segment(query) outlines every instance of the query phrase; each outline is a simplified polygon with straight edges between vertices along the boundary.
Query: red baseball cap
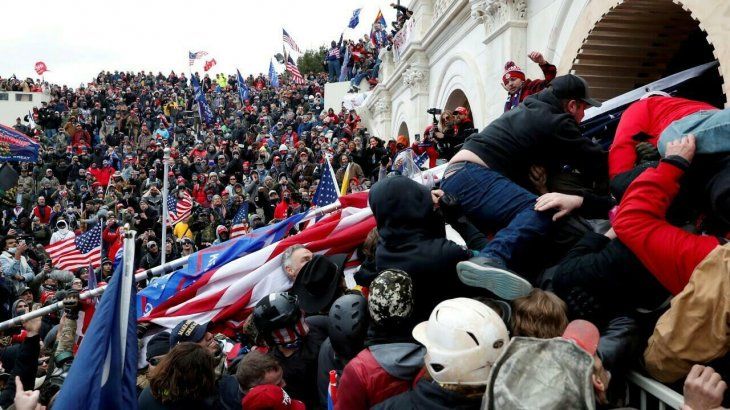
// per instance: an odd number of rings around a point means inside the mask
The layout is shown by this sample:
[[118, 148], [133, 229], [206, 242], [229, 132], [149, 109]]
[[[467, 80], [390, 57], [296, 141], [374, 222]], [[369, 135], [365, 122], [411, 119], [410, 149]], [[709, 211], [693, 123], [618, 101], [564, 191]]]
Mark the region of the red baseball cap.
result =
[[588, 321], [579, 319], [570, 322], [566, 328], [562, 336], [563, 339], [571, 340], [592, 356], [595, 355], [599, 342], [600, 334], [596, 326]]
[[247, 410], [305, 410], [306, 408], [303, 402], [291, 399], [287, 393], [280, 387], [272, 384], [259, 385], [251, 389], [244, 397], [242, 401], [242, 407]]

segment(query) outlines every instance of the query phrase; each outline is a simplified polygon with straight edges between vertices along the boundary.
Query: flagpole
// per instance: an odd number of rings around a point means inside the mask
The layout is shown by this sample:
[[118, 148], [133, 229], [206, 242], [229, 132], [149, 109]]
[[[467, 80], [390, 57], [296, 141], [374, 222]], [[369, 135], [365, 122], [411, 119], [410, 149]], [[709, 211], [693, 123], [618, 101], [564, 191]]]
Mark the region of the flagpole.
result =
[[[21, 325], [25, 321], [45, 315], [54, 312], [63, 308], [63, 300], [8, 320], [0, 323], [0, 331]], [[134, 281], [138, 282], [173, 272], [184, 266], [188, 262], [189, 256], [185, 256], [175, 260], [147, 270], [134, 275]], [[338, 202], [310, 211], [313, 213], [308, 217], [319, 217], [330, 213], [336, 211], [343, 206]], [[79, 295], [79, 300], [83, 300], [99, 296], [103, 293], [107, 285], [106, 285], [83, 292]], [[245, 234], [235, 239], [246, 238]], [[130, 247], [134, 245], [134, 241], [132, 241]]]
[[[132, 286], [135, 284], [134, 269], [135, 239], [136, 231], [125, 229], [123, 261], [123, 275], [121, 284], [122, 286], [120, 294], [120, 317], [119, 321], [121, 341], [120, 340], [121, 351], [121, 357], [125, 357], [125, 351], [127, 344], [126, 340], [128, 335], [127, 328], [129, 324], [129, 317], [132, 292]], [[126, 228], [130, 228], [127, 224]]]
[[164, 265], [166, 261], [166, 250], [167, 228], [167, 221], [169, 213], [168, 206], [168, 198], [169, 194], [168, 191], [169, 179], [168, 175], [169, 169], [170, 151], [170, 147], [165, 147], [164, 149], [163, 162], [164, 160], [163, 167], [164, 176], [163, 180], [162, 219], [162, 225], [161, 242], [158, 248], [161, 252], [161, 264]]

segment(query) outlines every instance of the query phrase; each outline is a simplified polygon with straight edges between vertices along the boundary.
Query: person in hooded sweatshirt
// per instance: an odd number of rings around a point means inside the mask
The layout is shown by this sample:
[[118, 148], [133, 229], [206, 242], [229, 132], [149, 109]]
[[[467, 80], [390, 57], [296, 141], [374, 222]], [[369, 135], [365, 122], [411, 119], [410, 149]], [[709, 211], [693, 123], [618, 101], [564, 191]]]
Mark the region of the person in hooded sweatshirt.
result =
[[[476, 290], [460, 283], [456, 273], [456, 263], [467, 260], [475, 254], [470, 249], [479, 249], [487, 243], [486, 237], [461, 216], [458, 207], [446, 205], [453, 197], [443, 197], [443, 192], [438, 190], [431, 191], [426, 187], [404, 176], [392, 176], [375, 184], [369, 193], [369, 202], [377, 223], [379, 239], [375, 254], [376, 270], [380, 271], [393, 268], [408, 272], [418, 295], [415, 302], [414, 316], [415, 320], [426, 320], [438, 302], [459, 295], [472, 294]], [[466, 242], [467, 247], [458, 244], [446, 238], [445, 227], [445, 218], [459, 232]]]
[[334, 410], [365, 410], [385, 400], [408, 390], [424, 363], [425, 348], [414, 341], [411, 335], [414, 294], [413, 284], [409, 275], [401, 270], [391, 269], [382, 272], [372, 281], [368, 303], [368, 310], [370, 318], [368, 331], [365, 343], [366, 348], [361, 351], [344, 367], [337, 390], [337, 397]]

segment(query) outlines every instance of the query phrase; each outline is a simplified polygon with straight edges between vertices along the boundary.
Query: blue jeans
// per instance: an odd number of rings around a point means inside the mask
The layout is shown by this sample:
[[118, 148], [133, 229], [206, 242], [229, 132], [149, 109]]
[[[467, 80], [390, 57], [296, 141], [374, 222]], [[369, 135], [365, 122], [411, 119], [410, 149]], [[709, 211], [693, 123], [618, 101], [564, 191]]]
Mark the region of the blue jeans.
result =
[[493, 238], [481, 252], [484, 256], [504, 261], [507, 266], [511, 265], [516, 256], [522, 255], [529, 245], [546, 234], [551, 224], [552, 213], [536, 212], [534, 208], [537, 197], [499, 173], [486, 167], [472, 163], [464, 163], [462, 168], [446, 178], [441, 184], [441, 188], [447, 193], [456, 196], [466, 216], [481, 230], [498, 230]]
[[329, 75], [328, 81], [333, 82], [334, 82], [338, 81], [340, 73], [340, 64], [339, 60], [329, 60], [327, 61], [328, 71], [328, 77]]
[[696, 137], [696, 154], [712, 154], [717, 153], [730, 152], [730, 109], [723, 110], [712, 110], [700, 111], [673, 122], [662, 132], [658, 141], [657, 147], [663, 158], [665, 156], [666, 148], [668, 143], [679, 139], [685, 135], [691, 133]]

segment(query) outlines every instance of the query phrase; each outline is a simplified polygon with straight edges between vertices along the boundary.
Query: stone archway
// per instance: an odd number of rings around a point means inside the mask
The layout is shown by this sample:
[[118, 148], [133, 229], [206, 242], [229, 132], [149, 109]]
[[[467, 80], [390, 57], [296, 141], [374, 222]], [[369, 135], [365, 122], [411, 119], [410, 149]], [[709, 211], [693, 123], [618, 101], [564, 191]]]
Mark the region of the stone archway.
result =
[[396, 135], [403, 135], [409, 138], [410, 140], [410, 136], [408, 126], [406, 122], [404, 120], [400, 125], [398, 129], [398, 131]]
[[471, 107], [468, 99], [465, 93], [461, 89], [457, 89], [452, 91], [447, 99], [443, 109], [452, 111], [456, 108], [460, 106], [467, 108], [471, 113]]
[[[715, 60], [717, 53], [702, 26], [690, 10], [670, 0], [616, 0], [610, 1], [591, 1], [582, 12], [565, 49], [568, 54], [561, 60], [560, 72], [572, 72], [585, 78], [591, 86], [592, 93], [598, 100], [606, 100], [661, 78], [691, 67]], [[721, 75], [722, 67], [688, 84], [680, 91], [680, 95], [709, 102], [721, 106], [726, 103]]]

